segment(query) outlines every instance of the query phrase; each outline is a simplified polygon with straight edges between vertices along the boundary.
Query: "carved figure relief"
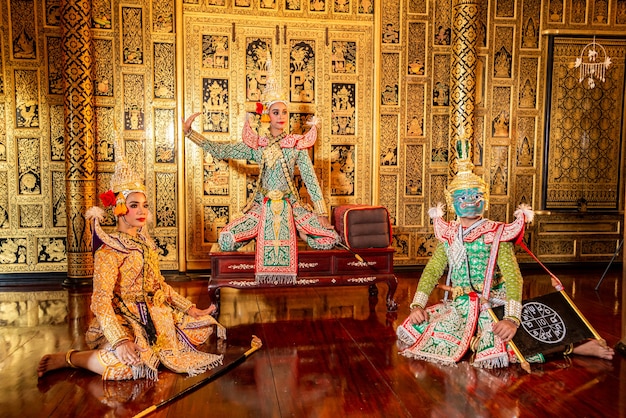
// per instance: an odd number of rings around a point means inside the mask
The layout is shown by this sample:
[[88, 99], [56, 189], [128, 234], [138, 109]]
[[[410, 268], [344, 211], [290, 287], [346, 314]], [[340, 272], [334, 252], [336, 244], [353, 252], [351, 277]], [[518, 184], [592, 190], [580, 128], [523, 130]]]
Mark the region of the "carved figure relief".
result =
[[276, 0], [260, 0], [260, 1], [259, 5], [260, 9], [268, 9], [273, 10], [277, 8]]
[[66, 238], [40, 238], [38, 241], [38, 262], [55, 262], [57, 263], [67, 261], [66, 242]]
[[292, 133], [299, 134], [305, 134], [310, 128], [307, 122], [311, 121], [314, 115], [315, 114], [309, 113], [299, 113], [295, 112], [289, 114], [289, 126]]
[[334, 196], [350, 196], [354, 195], [355, 173], [355, 149], [354, 145], [331, 145], [331, 171], [330, 175], [331, 187], [331, 194]]
[[203, 92], [202, 112], [204, 117], [202, 120], [203, 127], [202, 128], [204, 132], [218, 132], [225, 133], [229, 131], [229, 98], [228, 79], [223, 79], [203, 78], [202, 82]]
[[350, 11], [350, 0], [334, 0], [334, 12], [337, 13], [349, 13]]
[[92, 27], [96, 29], [111, 29], [112, 26], [111, 19], [112, 14], [111, 9], [111, 0], [92, 0]]
[[0, 264], [27, 264], [27, 240], [24, 238], [0, 238]]
[[208, 243], [217, 241], [220, 230], [226, 225], [229, 220], [229, 206], [205, 206], [204, 215], [204, 241]]
[[492, 123], [492, 136], [497, 137], [509, 137], [509, 113], [506, 111], [502, 111], [497, 114]]
[[333, 135], [354, 135], [356, 123], [355, 121], [356, 111], [355, 105], [356, 101], [355, 95], [356, 87], [354, 84], [344, 83], [332, 83], [332, 110], [331, 131]]
[[[304, 0], [285, 0], [285, 5], [286, 9], [292, 11], [296, 11], [301, 10], [301, 2]], [[246, 1], [249, 3], [250, 0], [240, 0], [242, 1]]]
[[15, 84], [15, 96], [16, 109], [15, 120], [17, 128], [32, 128], [39, 127], [39, 102], [38, 77], [36, 71], [26, 70], [14, 70]]
[[445, 27], [442, 25], [439, 25], [435, 34], [434, 41], [435, 45], [450, 45], [451, 39], [451, 28], [449, 27]]
[[202, 68], [212, 68], [229, 69], [229, 58], [230, 48], [228, 36], [215, 34], [206, 34], [202, 36]]
[[380, 166], [397, 166], [398, 162], [398, 141], [397, 137], [398, 127], [398, 115], [381, 115], [380, 154]]
[[418, 115], [413, 115], [408, 123], [407, 128], [407, 136], [423, 136], [423, 118], [416, 116]]
[[228, 162], [221, 160], [216, 160], [209, 154], [205, 154], [205, 165], [203, 166], [204, 184], [204, 194], [208, 196], [227, 196], [229, 193], [229, 181], [230, 171]]
[[45, 2], [45, 24], [49, 26], [59, 26], [60, 20], [60, 11], [61, 7], [60, 0], [50, 0]]
[[356, 49], [356, 42], [348, 41], [332, 41], [332, 56], [331, 61], [333, 73], [344, 74], [353, 74], [357, 72]]
[[114, 76], [113, 63], [111, 59], [113, 55], [112, 45], [112, 41], [108, 39], [94, 39], [94, 83], [95, 87], [94, 91], [96, 96], [109, 97], [113, 97], [114, 85]]
[[449, 106], [449, 84], [440, 81], [435, 84], [433, 91], [433, 106]]
[[62, 105], [54, 105], [49, 107], [50, 119], [50, 157], [51, 161], [63, 161], [65, 158], [64, 127], [63, 123], [64, 119], [64, 110]]
[[538, 48], [538, 27], [535, 23], [534, 18], [529, 18], [523, 28], [522, 45], [523, 48]]
[[246, 78], [247, 82], [246, 91], [246, 100], [252, 102], [257, 102], [261, 101], [261, 95], [265, 87], [267, 76], [266, 60], [268, 53], [272, 54], [271, 46], [273, 40], [266, 38], [262, 39], [258, 38], [250, 38], [246, 40], [247, 44], [246, 51]]
[[419, 196], [423, 195], [422, 180], [423, 165], [424, 159], [423, 157], [424, 149], [423, 145], [410, 145], [406, 147], [406, 160], [405, 164], [406, 168], [406, 179], [405, 194], [409, 196]]
[[324, 12], [326, 9], [326, 1], [324, 0], [309, 0], [309, 10], [313, 12]]
[[176, 150], [175, 141], [176, 136], [174, 130], [174, 109], [154, 109], [154, 132], [155, 162], [158, 163], [175, 163]]
[[152, 9], [153, 31], [159, 33], [173, 33], [174, 29], [174, 2], [170, 0], [171, 1], [164, 1], [152, 2]]
[[310, 40], [308, 41], [291, 41], [290, 56], [290, 101], [296, 103], [314, 103], [315, 99], [315, 72], [316, 68], [315, 57], [315, 42]]
[[143, 76], [138, 74], [124, 74], [123, 77], [124, 103], [124, 126], [125, 130], [143, 130], [144, 128], [144, 81]]
[[123, 42], [122, 46], [123, 60], [123, 64], [143, 64], [144, 60], [143, 37], [143, 33], [142, 8], [126, 7], [122, 7], [122, 38]]
[[37, 58], [37, 46], [35, 32], [35, 23], [34, 18], [35, 14], [34, 5], [34, 1], [25, 1], [11, 0], [11, 24], [13, 31], [13, 57], [16, 59], [32, 60]]
[[39, 138], [17, 138], [18, 162], [18, 173], [19, 193], [22, 195], [35, 195], [41, 193], [41, 168], [40, 145]]
[[495, 54], [494, 65], [494, 78], [511, 78], [511, 69], [512, 57], [508, 50], [504, 46]]
[[155, 172], [155, 198], [156, 202], [155, 215], [155, 226], [163, 228], [176, 226], [176, 214], [177, 210], [176, 205], [176, 194], [171, 192], [176, 190], [176, 173], [168, 172]]
[[358, 0], [359, 2], [359, 13], [366, 14], [373, 14], [374, 3], [373, 0]]
[[167, 43], [155, 42], [153, 45], [153, 51], [154, 97], [160, 99], [174, 99], [175, 91], [175, 45], [172, 43]]

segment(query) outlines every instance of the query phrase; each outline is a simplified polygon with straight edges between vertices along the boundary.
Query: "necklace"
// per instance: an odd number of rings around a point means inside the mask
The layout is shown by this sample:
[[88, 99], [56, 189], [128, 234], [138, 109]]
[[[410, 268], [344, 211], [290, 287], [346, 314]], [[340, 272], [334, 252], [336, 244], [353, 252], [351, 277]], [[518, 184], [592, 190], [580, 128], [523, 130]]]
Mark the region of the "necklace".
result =
[[273, 168], [278, 160], [283, 156], [282, 150], [280, 146], [280, 142], [285, 136], [284, 132], [277, 136], [272, 138], [265, 150], [264, 149], [263, 155], [269, 168]]

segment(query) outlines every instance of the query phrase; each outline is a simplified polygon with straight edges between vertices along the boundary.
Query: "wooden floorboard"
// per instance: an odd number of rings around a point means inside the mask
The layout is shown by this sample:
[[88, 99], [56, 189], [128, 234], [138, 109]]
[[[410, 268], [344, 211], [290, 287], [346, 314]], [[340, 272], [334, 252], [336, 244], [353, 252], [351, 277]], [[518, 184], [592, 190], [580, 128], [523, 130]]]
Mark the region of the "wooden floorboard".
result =
[[[395, 328], [408, 314], [408, 304], [416, 288], [419, 272], [401, 272], [395, 298], [399, 305], [398, 313], [387, 313], [385, 304], [386, 286], [380, 284], [378, 297], [370, 297], [366, 287], [253, 290], [222, 289], [220, 322], [228, 327], [228, 341], [218, 344], [214, 337], [201, 349], [225, 354], [225, 363], [235, 360], [249, 347], [253, 334], [261, 338], [264, 346], [241, 365], [186, 396], [152, 413], [152, 417], [208, 416], [233, 418], [246, 417], [533, 417], [624, 417], [626, 409], [626, 358], [618, 355], [611, 361], [575, 356], [569, 359], [557, 358], [541, 365], [533, 365], [530, 375], [517, 366], [495, 370], [475, 369], [465, 360], [453, 368], [405, 358], [397, 354]], [[82, 347], [88, 300], [87, 293], [70, 292], [70, 315], [62, 324], [0, 326], [0, 417], [131, 417], [152, 405], [156, 405], [208, 376], [187, 377], [162, 370], [157, 381], [103, 382], [100, 377], [83, 370], [63, 369], [37, 379], [36, 366], [43, 353]], [[553, 268], [570, 296], [599, 333], [613, 346], [622, 338], [622, 266], [611, 267], [598, 292], [594, 290], [605, 266], [593, 268]], [[170, 282], [182, 293], [203, 307], [208, 301], [206, 281], [200, 280]], [[533, 269], [525, 272], [525, 296], [530, 297], [552, 291], [547, 274]], [[24, 313], [29, 305], [29, 293], [37, 290], [30, 287], [28, 293], [13, 289], [14, 298], [24, 297]]]

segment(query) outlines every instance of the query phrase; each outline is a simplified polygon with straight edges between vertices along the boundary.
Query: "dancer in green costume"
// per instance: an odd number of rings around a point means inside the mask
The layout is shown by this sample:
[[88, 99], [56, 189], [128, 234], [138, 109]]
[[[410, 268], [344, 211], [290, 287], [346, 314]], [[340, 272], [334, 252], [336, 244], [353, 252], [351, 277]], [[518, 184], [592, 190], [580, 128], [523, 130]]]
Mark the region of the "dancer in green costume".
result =
[[[467, 157], [458, 161], [458, 172], [446, 191], [446, 199], [449, 209], [453, 209], [458, 219], [448, 222], [443, 219], [443, 205], [433, 208], [429, 212], [433, 222], [435, 236], [440, 241], [432, 257], [424, 269], [410, 307], [412, 312], [396, 330], [402, 355], [407, 357], [451, 365], [461, 360], [470, 348], [474, 351], [471, 361], [474, 366], [487, 368], [504, 367], [518, 360], [507, 343], [513, 338], [520, 324], [523, 279], [514, 252], [514, 244], [523, 237], [525, 223], [532, 221], [533, 213], [529, 207], [521, 205], [515, 213], [516, 220], [509, 224], [489, 220], [482, 217], [489, 200], [488, 189], [484, 181], [472, 172], [473, 166]], [[578, 345], [559, 348], [565, 354], [573, 353], [611, 360], [614, 353], [612, 348], [604, 346], [597, 340], [590, 340]], [[444, 302], [426, 307], [429, 297], [447, 267], [448, 272]], [[504, 305], [504, 319], [494, 323], [485, 307]], [[544, 353], [525, 359], [530, 362], [544, 362]]]
[[[339, 241], [339, 236], [330, 223], [326, 206], [308, 151], [315, 143], [318, 134], [315, 120], [311, 122], [311, 129], [304, 135], [294, 134], [286, 132], [289, 115], [286, 100], [280, 95], [273, 75], [271, 62], [268, 58], [267, 66], [270, 70], [265, 87], [261, 121], [269, 121], [269, 134], [261, 137], [250, 125], [249, 117], [245, 122], [242, 136], [244, 142], [232, 143], [222, 143], [209, 140], [192, 129], [192, 123], [199, 113], [195, 113], [183, 121], [183, 130], [187, 137], [217, 159], [233, 159], [252, 160], [259, 164], [259, 178], [252, 198], [243, 210], [243, 216], [233, 220], [221, 230], [217, 243], [223, 251], [233, 251], [256, 238], [255, 277], [258, 282], [289, 284], [295, 282], [298, 268], [297, 241], [298, 235], [313, 249], [332, 249]], [[306, 187], [314, 207], [302, 201], [294, 179], [296, 166]]]

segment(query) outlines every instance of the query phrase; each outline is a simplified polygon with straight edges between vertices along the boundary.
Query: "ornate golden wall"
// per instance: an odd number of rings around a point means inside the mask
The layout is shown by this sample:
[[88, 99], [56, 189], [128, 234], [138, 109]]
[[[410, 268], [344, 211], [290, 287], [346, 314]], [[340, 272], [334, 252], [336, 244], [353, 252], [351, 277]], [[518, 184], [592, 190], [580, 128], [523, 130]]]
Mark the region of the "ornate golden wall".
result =
[[[247, 112], [253, 112], [264, 86], [267, 74], [266, 57], [271, 54], [273, 67], [283, 91], [288, 92], [291, 130], [301, 132], [306, 128], [305, 121], [314, 115], [321, 120], [320, 136], [311, 154], [326, 201], [331, 207], [344, 203], [371, 202], [372, 167], [372, 96], [369, 91], [373, 84], [372, 13], [365, 14], [359, 22], [347, 20], [332, 23], [305, 17], [302, 12], [288, 17], [278, 11], [271, 23], [257, 18], [224, 16], [218, 19], [211, 15], [190, 13], [185, 15], [183, 36], [186, 47], [184, 53], [185, 113], [202, 112], [196, 129], [212, 140], [239, 141]], [[187, 226], [187, 257], [189, 269], [206, 267], [207, 254], [217, 239], [219, 231], [234, 216], [239, 216], [257, 179], [258, 167], [246, 161], [217, 161], [189, 142], [185, 146], [186, 195], [193, 197], [186, 206]]]
[[[113, 167], [115, 138], [121, 138], [131, 163], [145, 175], [155, 219], [153, 233], [159, 246], [164, 270], [183, 270], [209, 268], [208, 252], [222, 226], [243, 206], [256, 168], [244, 161], [225, 163], [206, 156], [180, 134], [179, 119], [197, 110], [204, 113], [196, 128], [215, 140], [239, 140], [245, 112], [251, 110], [263, 81], [257, 64], [262, 51], [269, 48], [280, 70], [282, 87], [290, 92], [293, 129], [312, 113], [322, 118], [322, 131], [312, 155], [328, 204], [369, 203], [385, 205], [392, 214], [397, 265], [425, 264], [434, 246], [427, 210], [442, 199], [452, 156], [450, 144], [461, 126], [473, 129], [473, 163], [491, 186], [490, 218], [509, 221], [516, 206], [524, 201], [540, 211], [527, 236], [532, 248], [547, 261], [609, 260], [622, 233], [623, 181], [622, 105], [624, 46], [613, 34], [626, 38], [626, 0], [500, 0], [486, 1], [436, 0], [189, 0], [102, 0], [62, 2], [83, 10], [91, 36], [83, 36], [64, 13], [60, 0], [4, 0], [0, 6], [0, 273], [65, 272], [78, 275], [89, 274], [90, 257], [80, 213], [95, 200], [94, 193], [106, 191]], [[570, 62], [595, 33], [615, 60], [604, 83], [591, 90], [582, 87]], [[450, 79], [460, 64], [452, 52], [458, 28], [476, 45], [475, 89]], [[475, 95], [473, 102], [455, 103], [459, 84]], [[68, 89], [68, 80], [80, 88], [75, 96]], [[574, 168], [560, 157], [571, 152]], [[78, 45], [67, 36], [77, 30]], [[90, 86], [81, 85], [86, 71]], [[580, 132], [588, 128], [588, 141]]]
[[[390, 209], [395, 225], [396, 264], [417, 264], [426, 262], [436, 245], [427, 213], [429, 208], [444, 199], [442, 193], [448, 181], [453, 149], [451, 145], [462, 126], [473, 128], [473, 161], [477, 171], [490, 185], [491, 203], [487, 216], [499, 220], [511, 220], [515, 207], [524, 202], [539, 211], [526, 236], [529, 246], [545, 260], [558, 262], [608, 260], [613, 254], [622, 235], [624, 185], [619, 173], [623, 168], [622, 110], [624, 51], [620, 42], [609, 38], [613, 35], [625, 37], [626, 1], [568, 1], [512, 0], [476, 1], [466, 0], [430, 1], [409, 0], [405, 2], [382, 1], [381, 50], [380, 182], [380, 201]], [[616, 61], [607, 74], [607, 82], [590, 89], [578, 82], [578, 70], [573, 67], [576, 55], [595, 33], [599, 42], [607, 42]], [[459, 70], [453, 50], [455, 39], [476, 37], [476, 94], [474, 102], [463, 100], [472, 121], [458, 116], [459, 91], [450, 75]], [[554, 58], [555, 44], [565, 44], [569, 53]], [[557, 127], [550, 118], [561, 123], [578, 121], [578, 129]], [[585, 205], [579, 208], [580, 190], [587, 190]], [[585, 130], [595, 138], [583, 146]], [[571, 152], [567, 162], [557, 150]], [[460, 66], [471, 63], [472, 55], [468, 54]], [[469, 19], [471, 6], [478, 9]], [[587, 123], [590, 114], [596, 117], [591, 124]], [[545, 99], [555, 94], [560, 95], [552, 101]], [[464, 33], [454, 33], [460, 26]]]

